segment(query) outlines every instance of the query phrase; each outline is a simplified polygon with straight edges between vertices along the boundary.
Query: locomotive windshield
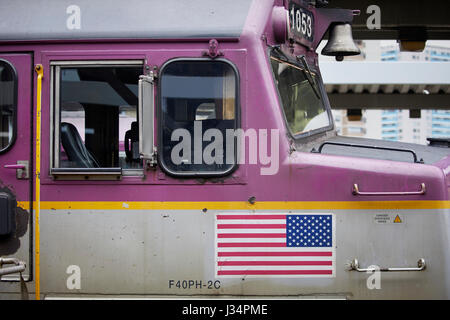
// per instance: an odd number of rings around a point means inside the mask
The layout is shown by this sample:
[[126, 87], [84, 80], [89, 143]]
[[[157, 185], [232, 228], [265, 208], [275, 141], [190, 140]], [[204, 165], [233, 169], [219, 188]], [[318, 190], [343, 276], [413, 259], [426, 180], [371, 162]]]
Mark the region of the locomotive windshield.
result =
[[289, 128], [294, 136], [330, 126], [331, 122], [323, 101], [320, 96], [320, 92], [316, 84], [316, 75], [303, 67], [297, 65], [271, 55], [271, 63], [277, 88], [279, 93], [284, 112]]

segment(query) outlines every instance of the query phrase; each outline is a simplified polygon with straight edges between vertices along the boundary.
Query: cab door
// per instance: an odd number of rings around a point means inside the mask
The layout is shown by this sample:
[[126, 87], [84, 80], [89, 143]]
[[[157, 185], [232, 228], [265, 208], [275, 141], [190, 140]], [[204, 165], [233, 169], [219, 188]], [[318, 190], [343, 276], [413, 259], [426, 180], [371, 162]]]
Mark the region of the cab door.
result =
[[31, 198], [32, 178], [32, 147], [31, 143], [32, 129], [31, 103], [32, 99], [32, 58], [30, 54], [18, 53], [0, 53], [0, 258], [3, 262], [0, 271], [1, 278], [0, 285], [0, 293], [5, 285], [3, 282], [19, 280], [19, 273], [5, 273], [5, 269], [16, 266], [18, 260], [26, 265], [22, 275], [25, 280], [30, 280], [32, 268], [30, 238], [32, 234]]

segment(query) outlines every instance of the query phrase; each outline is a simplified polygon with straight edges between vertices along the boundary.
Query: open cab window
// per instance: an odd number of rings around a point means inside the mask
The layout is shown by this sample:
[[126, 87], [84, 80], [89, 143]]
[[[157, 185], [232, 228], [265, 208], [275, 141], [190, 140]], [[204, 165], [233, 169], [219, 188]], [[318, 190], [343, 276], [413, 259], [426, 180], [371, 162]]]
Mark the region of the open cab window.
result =
[[273, 53], [270, 57], [275, 82], [279, 95], [286, 121], [291, 132], [294, 137], [311, 134], [318, 131], [325, 130], [331, 126], [330, 114], [327, 111], [321, 91], [318, 85], [318, 76], [308, 68], [305, 59], [303, 63], [296, 63], [288, 61], [285, 57], [281, 57]]
[[122, 175], [127, 173], [132, 175], [142, 171], [142, 161], [139, 154], [138, 103], [138, 82], [143, 70], [142, 62], [129, 63], [127, 62], [110, 64], [106, 63], [81, 63], [72, 62], [55, 64], [52, 70], [54, 82], [53, 143], [53, 164], [52, 172], [54, 176], [96, 178], [100, 176], [107, 178], [118, 178]]

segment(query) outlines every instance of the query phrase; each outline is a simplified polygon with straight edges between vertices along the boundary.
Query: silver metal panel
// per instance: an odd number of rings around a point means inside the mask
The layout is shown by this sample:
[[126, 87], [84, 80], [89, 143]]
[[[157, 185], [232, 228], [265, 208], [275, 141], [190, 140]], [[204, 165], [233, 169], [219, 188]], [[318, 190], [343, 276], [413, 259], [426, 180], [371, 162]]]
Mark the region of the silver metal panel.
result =
[[[446, 232], [450, 227], [450, 210], [347, 210], [333, 211], [336, 216], [336, 278], [275, 278], [269, 279], [241, 278], [215, 278], [214, 219], [218, 211], [147, 211], [131, 210], [115, 211], [71, 210], [41, 210], [41, 292], [54, 295], [77, 294], [189, 295], [315, 295], [319, 294], [340, 295], [350, 298], [375, 299], [450, 298], [449, 258], [450, 242]], [[366, 285], [369, 274], [348, 271], [349, 263], [356, 257], [362, 265], [395, 266], [409, 266], [420, 258], [427, 260], [427, 269], [421, 272], [382, 273], [380, 290], [369, 290]], [[221, 280], [221, 289], [182, 289], [168, 287], [169, 280], [191, 280]], [[65, 284], [69, 275], [65, 272], [70, 265], [78, 265], [81, 270], [81, 289], [69, 290]], [[380, 213], [401, 214], [403, 224], [377, 224], [373, 216]], [[299, 212], [320, 212], [312, 210]]]
[[86, 0], [79, 0], [75, 2], [67, 0], [2, 0], [0, 4], [0, 41], [23, 40], [50, 40], [61, 39], [66, 40], [89, 39], [125, 39], [200, 38], [224, 37], [229, 38], [237, 38], [241, 34], [252, 0], [197, 0], [193, 1], [179, 0], [149, 0], [145, 1], [137, 0], [111, 0], [107, 2]]
[[[262, 296], [231, 296], [227, 295], [221, 296], [213, 296], [189, 295], [183, 296], [179, 295], [175, 296], [165, 295], [110, 295], [107, 296], [103, 295], [79, 295], [75, 296], [71, 295], [52, 295], [54, 294], [45, 296], [44, 300], [189, 300], [193, 299], [198, 300], [220, 300], [224, 299], [243, 300], [261, 300]], [[263, 299], [265, 300], [346, 300], [346, 296], [337, 294], [335, 295], [317, 295], [295, 296], [264, 296]]]

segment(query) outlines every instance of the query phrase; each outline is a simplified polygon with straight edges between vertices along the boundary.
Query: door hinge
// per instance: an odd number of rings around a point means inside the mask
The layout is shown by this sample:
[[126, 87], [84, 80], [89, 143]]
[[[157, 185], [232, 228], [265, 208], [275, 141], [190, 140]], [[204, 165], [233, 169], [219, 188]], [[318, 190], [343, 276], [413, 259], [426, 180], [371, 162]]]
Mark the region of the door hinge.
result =
[[148, 169], [153, 168], [155, 168], [157, 165], [157, 150], [155, 146], [152, 153], [148, 158], [144, 158], [145, 164], [145, 165]]

